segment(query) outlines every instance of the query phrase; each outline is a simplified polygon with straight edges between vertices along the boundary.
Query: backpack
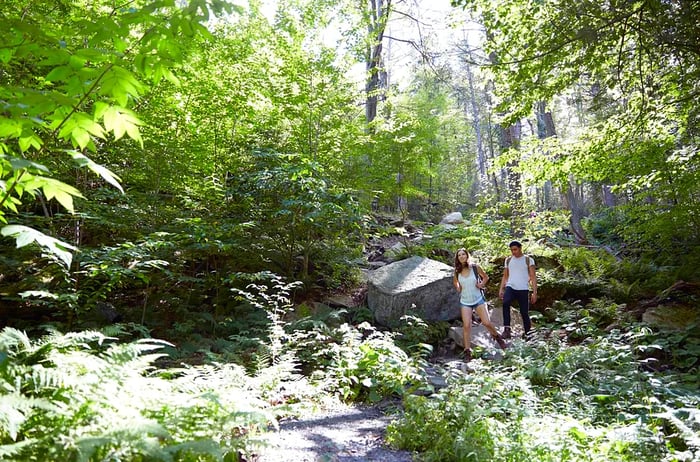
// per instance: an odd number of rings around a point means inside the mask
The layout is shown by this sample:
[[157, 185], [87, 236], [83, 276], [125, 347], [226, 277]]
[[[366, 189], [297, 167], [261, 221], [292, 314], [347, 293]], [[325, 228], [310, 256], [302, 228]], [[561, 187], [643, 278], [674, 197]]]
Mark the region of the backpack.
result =
[[[482, 279], [478, 272], [478, 266], [477, 264], [473, 264], [472, 267], [477, 283], [479, 283], [483, 280]], [[485, 289], [481, 288], [483, 289], [480, 289], [482, 295], [485, 299]]]

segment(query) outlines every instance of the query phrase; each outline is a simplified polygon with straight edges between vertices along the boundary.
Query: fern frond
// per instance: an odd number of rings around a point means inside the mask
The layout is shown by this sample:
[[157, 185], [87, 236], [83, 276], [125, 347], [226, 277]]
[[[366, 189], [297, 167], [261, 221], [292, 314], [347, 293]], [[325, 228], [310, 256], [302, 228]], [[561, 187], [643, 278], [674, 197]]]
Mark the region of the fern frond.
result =
[[10, 353], [18, 351], [27, 351], [31, 349], [31, 341], [25, 332], [19, 330], [11, 327], [5, 327], [0, 333], [0, 350]]
[[171, 438], [170, 433], [161, 425], [154, 421], [141, 419], [137, 421], [121, 421], [111, 426], [99, 435], [93, 435], [77, 438], [74, 443], [78, 450], [78, 460], [87, 462], [94, 459], [95, 454], [102, 448], [107, 447], [112, 448], [115, 453], [121, 453], [123, 460], [132, 460], [137, 458], [132, 456], [137, 454], [147, 456], [146, 460], [172, 460], [167, 452], [162, 449], [160, 442]]
[[40, 409], [59, 413], [63, 410], [58, 406], [44, 399], [27, 397], [19, 394], [8, 394], [6, 395], [0, 395], [0, 433], [6, 433], [12, 440], [16, 439], [21, 427], [35, 409]]
[[47, 368], [40, 364], [32, 365], [29, 374], [24, 379], [28, 386], [32, 386], [35, 393], [48, 388], [54, 389], [63, 388], [66, 386], [66, 371], [55, 368]]
[[17, 460], [15, 456], [19, 455], [25, 447], [29, 446], [37, 442], [37, 439], [27, 439], [22, 441], [10, 444], [0, 445], [0, 460]]
[[222, 460], [223, 454], [220, 445], [212, 439], [204, 439], [202, 440], [197, 440], [189, 441], [165, 447], [164, 450], [168, 453], [172, 455], [175, 460], [187, 459], [181, 456], [188, 454], [196, 454], [202, 456], [210, 456], [215, 460]]
[[[167, 355], [163, 354], [157, 354], [144, 356], [145, 353], [161, 349], [167, 345], [172, 345], [170, 343], [153, 339], [144, 339], [138, 341], [126, 344], [113, 344], [104, 352], [100, 356], [107, 360], [111, 363], [117, 365], [124, 365], [128, 364], [133, 365], [136, 360], [141, 360], [141, 363], [147, 362], [149, 365], [158, 358]], [[145, 361], [141, 359], [146, 358]]]

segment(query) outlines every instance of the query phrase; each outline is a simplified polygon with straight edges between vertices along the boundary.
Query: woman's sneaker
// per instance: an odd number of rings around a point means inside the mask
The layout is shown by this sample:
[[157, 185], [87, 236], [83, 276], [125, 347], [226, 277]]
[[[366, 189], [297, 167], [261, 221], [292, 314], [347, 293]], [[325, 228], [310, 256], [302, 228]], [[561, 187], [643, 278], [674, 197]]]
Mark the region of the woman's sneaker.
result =
[[467, 362], [471, 361], [472, 359], [471, 349], [464, 349], [463, 354], [464, 352], [464, 361]]
[[501, 349], [505, 350], [507, 347], [506, 343], [504, 340], [503, 335], [502, 337], [499, 333], [498, 335], [494, 337], [495, 340]]

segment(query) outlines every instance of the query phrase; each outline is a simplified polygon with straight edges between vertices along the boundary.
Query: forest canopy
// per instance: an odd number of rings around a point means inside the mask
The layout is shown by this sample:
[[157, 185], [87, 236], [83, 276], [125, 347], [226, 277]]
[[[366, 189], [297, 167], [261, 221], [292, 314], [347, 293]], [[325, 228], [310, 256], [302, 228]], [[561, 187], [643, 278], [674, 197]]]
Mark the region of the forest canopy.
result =
[[[0, 427], [0, 458], [74, 460], [239, 460], [256, 454], [256, 438], [286, 417], [299, 415], [331, 398], [351, 404], [400, 398], [403, 412], [386, 433], [392, 444], [435, 461], [502, 460], [690, 461], [699, 458], [698, 417], [699, 182], [700, 2], [687, 0], [566, 1], [562, 0], [454, 0], [451, 7], [426, 0], [288, 0], [238, 3], [219, 0], [4, 0], [0, 13]], [[487, 348], [475, 349], [475, 368], [466, 373], [442, 370], [449, 379], [439, 391], [425, 373], [456, 348], [447, 335], [462, 320], [430, 324], [412, 314], [380, 326], [367, 302], [367, 273], [395, 261], [419, 255], [452, 266], [455, 250], [464, 246], [491, 276], [490, 303], [494, 304], [508, 243], [517, 238], [537, 262], [540, 291], [533, 337], [514, 339], [499, 363]], [[545, 442], [533, 438], [532, 427], [553, 438]]]

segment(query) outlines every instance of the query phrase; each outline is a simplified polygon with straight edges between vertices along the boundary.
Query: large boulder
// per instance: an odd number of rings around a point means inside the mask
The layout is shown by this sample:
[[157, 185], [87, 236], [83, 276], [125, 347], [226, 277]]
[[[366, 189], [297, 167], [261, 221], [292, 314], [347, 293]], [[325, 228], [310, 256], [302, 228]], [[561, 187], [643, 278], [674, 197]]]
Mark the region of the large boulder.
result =
[[441, 262], [418, 256], [392, 263], [369, 273], [367, 298], [368, 306], [374, 315], [376, 322], [381, 325], [391, 326], [404, 315], [413, 315], [428, 321], [448, 321], [460, 318], [459, 303], [459, 295], [452, 285], [453, 268]]
[[462, 212], [452, 212], [443, 217], [440, 223], [442, 224], [455, 225], [464, 223], [464, 219], [462, 214], [460, 213]]

